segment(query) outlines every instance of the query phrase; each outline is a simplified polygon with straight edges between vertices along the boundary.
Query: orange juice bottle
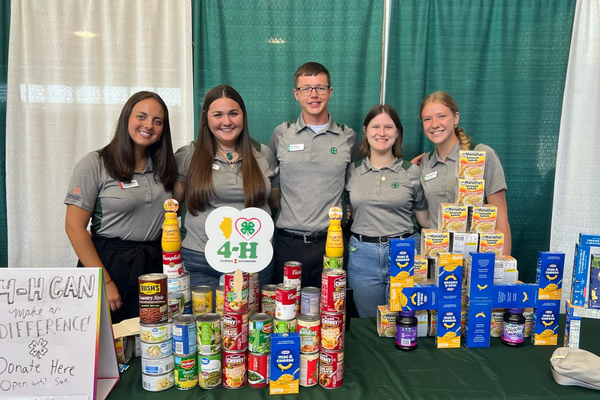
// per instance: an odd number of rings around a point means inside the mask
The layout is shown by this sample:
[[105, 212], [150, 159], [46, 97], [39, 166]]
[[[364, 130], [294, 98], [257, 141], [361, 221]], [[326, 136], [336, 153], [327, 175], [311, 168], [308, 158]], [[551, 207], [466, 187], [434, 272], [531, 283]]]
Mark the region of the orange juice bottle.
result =
[[177, 218], [178, 202], [173, 199], [169, 199], [164, 202], [165, 214], [165, 218], [163, 226], [161, 245], [164, 252], [176, 252], [181, 250], [181, 239], [178, 220]]
[[343, 257], [343, 238], [341, 225], [342, 211], [340, 207], [332, 207], [329, 211], [330, 221], [330, 225], [328, 229], [325, 252], [327, 257], [332, 257], [339, 258]]

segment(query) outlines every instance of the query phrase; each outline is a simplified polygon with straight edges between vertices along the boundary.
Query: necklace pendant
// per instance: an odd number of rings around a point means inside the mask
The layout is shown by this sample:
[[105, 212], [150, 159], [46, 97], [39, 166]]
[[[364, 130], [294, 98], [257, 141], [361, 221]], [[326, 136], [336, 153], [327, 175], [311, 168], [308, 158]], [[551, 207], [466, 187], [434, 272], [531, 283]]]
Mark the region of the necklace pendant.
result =
[[233, 156], [231, 152], [227, 152], [226, 154], [226, 158], [229, 160], [232, 160], [233, 158]]

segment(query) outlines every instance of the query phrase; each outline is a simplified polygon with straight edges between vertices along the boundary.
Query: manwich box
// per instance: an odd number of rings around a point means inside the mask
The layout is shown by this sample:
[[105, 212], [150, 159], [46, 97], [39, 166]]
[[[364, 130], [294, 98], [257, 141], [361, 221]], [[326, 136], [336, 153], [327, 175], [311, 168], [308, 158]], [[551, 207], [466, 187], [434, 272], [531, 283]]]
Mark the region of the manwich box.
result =
[[468, 207], [463, 205], [459, 205], [450, 203], [441, 203], [438, 212], [438, 229], [443, 231], [454, 232], [465, 232], [467, 227]]
[[472, 206], [479, 206], [483, 205], [484, 197], [484, 188], [485, 184], [483, 179], [458, 179], [458, 182], [456, 190], [456, 200], [459, 205]]
[[468, 230], [472, 233], [492, 233], [495, 231], [497, 219], [497, 207], [489, 204], [483, 204], [485, 205], [469, 207], [468, 224]]
[[456, 163], [456, 177], [462, 179], [483, 179], [485, 167], [485, 151], [465, 150], [459, 150], [458, 155], [458, 159]]

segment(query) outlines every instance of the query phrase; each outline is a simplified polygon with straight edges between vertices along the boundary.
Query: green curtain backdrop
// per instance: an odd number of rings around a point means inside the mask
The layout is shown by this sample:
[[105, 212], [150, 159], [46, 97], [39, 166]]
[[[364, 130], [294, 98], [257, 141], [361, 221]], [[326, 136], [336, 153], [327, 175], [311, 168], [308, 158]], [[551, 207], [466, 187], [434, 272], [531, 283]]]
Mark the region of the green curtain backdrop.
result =
[[242, 2], [210, 0], [193, 1], [194, 85], [196, 129], [205, 92], [216, 85], [229, 84], [243, 96], [247, 108], [250, 133], [258, 141], [268, 144], [274, 127], [283, 122], [297, 118], [301, 110], [293, 95], [293, 75], [299, 66], [310, 61], [320, 62], [330, 71], [334, 92], [328, 108], [336, 122], [348, 125], [361, 135], [363, 118], [369, 108], [379, 102], [380, 84], [383, 1], [343, 0], [271, 1], [267, 0]]
[[405, 155], [410, 157], [432, 149], [433, 145], [425, 138], [418, 115], [421, 102], [428, 93], [441, 90], [448, 92], [456, 99], [461, 113], [460, 124], [475, 142], [487, 144], [496, 150], [504, 167], [508, 186], [507, 197], [509, 218], [512, 234], [512, 254], [518, 261], [521, 279], [526, 282], [534, 282], [538, 250], [549, 250], [556, 156], [564, 87], [576, 0], [504, 0], [500, 1], [460, 0], [394, 0], [392, 10], [386, 102], [398, 110], [403, 121]]
[[0, 267], [8, 267], [7, 221], [6, 190], [6, 121], [7, 99], [8, 50], [9, 46], [10, 20], [10, 14], [11, 8], [10, 1], [3, 1], [0, 5], [0, 227], [5, 228], [0, 230]]

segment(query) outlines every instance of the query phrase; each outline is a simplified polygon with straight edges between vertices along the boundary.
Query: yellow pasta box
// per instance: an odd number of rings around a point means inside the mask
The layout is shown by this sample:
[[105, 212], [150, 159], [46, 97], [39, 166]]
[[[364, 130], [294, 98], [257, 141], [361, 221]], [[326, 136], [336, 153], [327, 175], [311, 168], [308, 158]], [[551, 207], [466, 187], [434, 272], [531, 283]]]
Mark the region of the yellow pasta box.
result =
[[474, 206], [469, 208], [468, 226], [471, 233], [492, 233], [495, 231], [497, 220], [497, 207], [489, 204], [485, 204], [480, 206]]
[[538, 253], [538, 257], [536, 273], [536, 283], [539, 285], [538, 300], [560, 300], [561, 298], [564, 264], [565, 254], [561, 252], [540, 251]]
[[422, 229], [421, 234], [421, 252], [423, 257], [430, 258], [436, 258], [439, 253], [444, 253], [448, 252], [449, 248], [449, 239], [450, 237], [448, 232], [443, 232], [439, 230], [429, 229]]
[[467, 227], [468, 207], [463, 205], [459, 205], [450, 203], [441, 203], [438, 214], [438, 229], [443, 231], [454, 232], [465, 232]]
[[379, 337], [395, 337], [396, 333], [396, 325], [395, 321], [397, 316], [397, 312], [393, 312], [385, 305], [379, 305], [377, 313], [377, 330]]
[[485, 183], [483, 179], [458, 179], [458, 182], [456, 190], [456, 200], [459, 205], [472, 206], [479, 206], [483, 205], [484, 195], [484, 189]]
[[501, 257], [503, 252], [504, 240], [504, 234], [497, 230], [492, 233], [485, 233], [480, 235], [479, 252], [482, 253], [491, 252], [495, 253], [496, 257]]
[[440, 302], [438, 304], [438, 313], [436, 335], [436, 340], [435, 340], [437, 348], [459, 348], [461, 344], [461, 315], [462, 309], [460, 301], [456, 302]]
[[463, 254], [440, 253], [442, 254], [438, 254], [438, 261], [435, 273], [435, 282], [437, 283], [439, 290], [439, 299], [446, 302], [451, 301], [460, 303], [462, 291], [463, 265]]
[[404, 239], [396, 239], [389, 239], [390, 259], [390, 279], [393, 279], [404, 287], [409, 287], [414, 285], [414, 268], [415, 246], [414, 239], [410, 238]]
[[558, 341], [558, 332], [560, 308], [560, 300], [539, 300], [537, 306], [537, 307], [534, 311], [533, 324], [534, 322], [533, 328], [532, 343], [535, 345], [552, 345], [556, 346]]
[[456, 163], [456, 177], [463, 179], [483, 179], [485, 167], [485, 158], [486, 154], [485, 151], [465, 150], [459, 150], [458, 155], [458, 159]]
[[428, 260], [420, 255], [416, 255], [414, 261], [414, 284], [423, 284], [427, 281], [428, 269]]
[[299, 333], [273, 333], [271, 336], [271, 358], [270, 381], [270, 394], [292, 394], [299, 393], [300, 340]]

